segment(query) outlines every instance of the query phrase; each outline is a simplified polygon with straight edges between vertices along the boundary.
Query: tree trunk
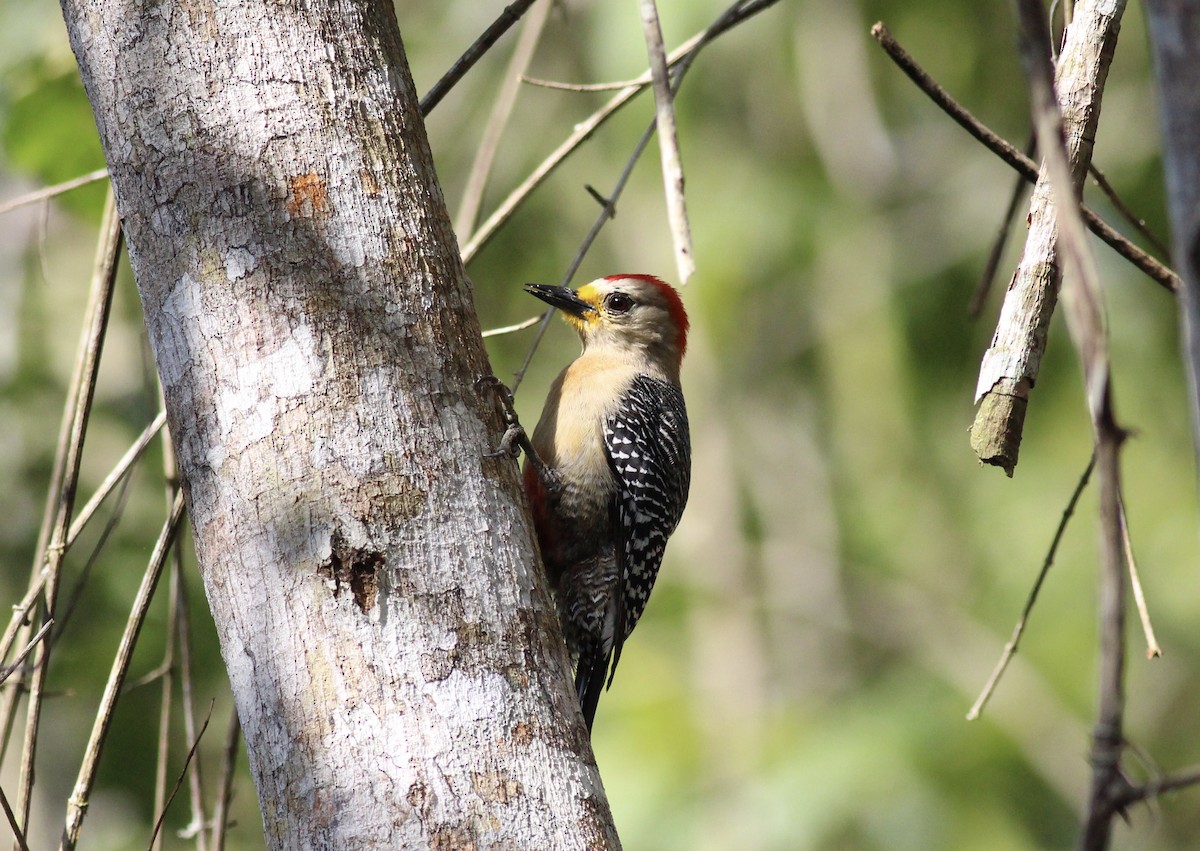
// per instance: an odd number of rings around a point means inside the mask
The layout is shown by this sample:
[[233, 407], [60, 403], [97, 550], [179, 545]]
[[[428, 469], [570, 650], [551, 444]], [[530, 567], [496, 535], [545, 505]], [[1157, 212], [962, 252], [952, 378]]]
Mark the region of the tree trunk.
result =
[[436, 178], [392, 6], [387, 0], [156, 4], [130, 0], [61, 0], [67, 25], [101, 134], [161, 379], [195, 533], [198, 558], [237, 704], [271, 848], [613, 848], [619, 844], [570, 684], [568, 662], [541, 576], [512, 461], [484, 457], [500, 437], [499, 417], [472, 384], [489, 371], [469, 290]]

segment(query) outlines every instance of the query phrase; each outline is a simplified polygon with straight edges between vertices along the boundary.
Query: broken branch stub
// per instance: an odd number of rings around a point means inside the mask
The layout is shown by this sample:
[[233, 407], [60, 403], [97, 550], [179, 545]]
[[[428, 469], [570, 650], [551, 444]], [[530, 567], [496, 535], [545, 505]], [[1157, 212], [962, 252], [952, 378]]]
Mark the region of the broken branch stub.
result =
[[[1058, 257], [1058, 228], [1052, 188], [1043, 167], [1031, 200], [1028, 235], [1022, 257], [1007, 291], [994, 337], [982, 360], [975, 398], [978, 408], [971, 430], [971, 446], [981, 462], [1000, 467], [1011, 477], [1016, 466], [1030, 392], [1036, 382], [1061, 281]], [[1080, 193], [1091, 159], [1099, 119], [1102, 96], [1125, 5], [1124, 0], [1089, 0], [1078, 5], [1058, 63], [1056, 82], [1074, 191]]]

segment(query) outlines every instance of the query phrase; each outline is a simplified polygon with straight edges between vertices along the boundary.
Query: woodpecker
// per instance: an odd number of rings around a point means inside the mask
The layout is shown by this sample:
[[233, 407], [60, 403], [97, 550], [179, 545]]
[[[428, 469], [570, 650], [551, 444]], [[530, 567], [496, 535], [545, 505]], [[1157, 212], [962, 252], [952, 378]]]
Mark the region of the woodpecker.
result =
[[687, 345], [688, 318], [678, 294], [669, 284], [645, 274], [607, 276], [576, 289], [530, 283], [525, 290], [558, 309], [582, 339], [582, 352], [552, 383], [522, 474], [541, 550], [555, 596], [566, 642], [576, 666], [576, 690], [590, 732], [601, 691], [610, 683], [624, 644], [642, 614], [659, 571], [666, 544], [681, 518], [688, 498], [691, 458], [689, 427], [680, 381], [680, 366]]

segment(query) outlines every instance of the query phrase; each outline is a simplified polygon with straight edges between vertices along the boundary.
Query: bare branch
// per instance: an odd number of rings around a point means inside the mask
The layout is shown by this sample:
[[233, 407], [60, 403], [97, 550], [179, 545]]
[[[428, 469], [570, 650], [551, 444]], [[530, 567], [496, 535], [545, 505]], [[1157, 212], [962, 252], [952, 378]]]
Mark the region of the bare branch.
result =
[[557, 90], [582, 93], [616, 91], [635, 86], [643, 86], [651, 80], [648, 74], [644, 74], [640, 77], [633, 80], [605, 83], [591, 84], [583, 84], [567, 83], [523, 76], [522, 82], [539, 87]]
[[1119, 504], [1122, 546], [1129, 572], [1132, 590], [1147, 646], [1147, 659], [1161, 657], [1163, 652], [1157, 640], [1146, 603], [1138, 569], [1135, 561], [1123, 498]]
[[38, 631], [17, 656], [14, 661], [0, 670], [0, 683], [3, 683], [13, 673], [20, 668], [25, 659], [33, 650], [38, 642], [42, 641], [49, 632], [55, 622], [51, 619], [46, 621]]
[[[1049, 32], [1040, 0], [1022, 4], [1022, 55], [1031, 81], [1038, 146], [1046, 160], [1030, 206], [1030, 226], [1022, 259], [1007, 293], [993, 341], [983, 358], [976, 393], [979, 411], [972, 429], [971, 443], [981, 461], [1002, 467], [1010, 476], [1016, 466], [1028, 397], [1036, 380], [1062, 278], [1058, 261], [1060, 250], [1079, 278], [1062, 289], [1068, 327], [1083, 360], [1089, 407], [1098, 430], [1107, 414], [1108, 394], [1107, 352], [1094, 263], [1086, 242], [1078, 201], [1098, 125], [1102, 94], [1125, 3], [1108, 0], [1086, 3], [1075, 13], [1060, 60], [1057, 83], [1060, 94], [1056, 98], [1054, 73], [1049, 54]], [[1059, 157], [1065, 123], [1067, 146]], [[1037, 6], [1038, 24], [1034, 30], [1032, 6]], [[1068, 114], [1060, 117], [1059, 98]]]
[[532, 327], [541, 321], [542, 315], [538, 315], [509, 326], [504, 326], [499, 328], [486, 330], [482, 332], [482, 336], [485, 338], [513, 333]]
[[483, 196], [499, 146], [501, 137], [510, 120], [524, 72], [528, 67], [542, 34], [551, 6], [550, 0], [540, 0], [521, 32], [487, 123], [469, 175], [455, 223], [455, 231], [459, 234], [467, 234], [476, 224]]
[[[174, 625], [177, 635], [182, 708], [185, 735], [198, 741], [203, 732], [203, 727], [197, 732], [193, 683], [193, 672], [192, 647], [190, 637], [190, 607], [181, 553], [178, 547], [172, 549], [172, 574], [174, 581], [176, 619]], [[208, 845], [205, 828], [208, 823], [206, 803], [204, 797], [202, 763], [197, 755], [189, 778], [189, 801], [191, 812], [190, 829], [194, 830], [197, 851], [206, 851]], [[173, 462], [168, 480], [175, 474]], [[206, 717], [204, 728], [209, 723]]]
[[474, 65], [510, 28], [518, 22], [535, 0], [514, 0], [501, 14], [477, 39], [421, 100], [420, 105], [421, 114], [426, 117]]
[[655, 0], [638, 0], [643, 26], [656, 105], [656, 120], [668, 214], [680, 286], [685, 285], [696, 269], [684, 190], [684, 176], [679, 147], [672, 92], [659, 18]]
[[111, 669], [72, 793], [69, 799], [60, 851], [71, 851], [77, 843], [95, 779], [101, 753], [110, 728], [117, 700], [121, 693], [135, 646], [160, 577], [184, 514], [184, 498], [181, 490], [177, 495], [153, 549], [150, 560], [137, 593]]
[[[1039, 171], [1037, 164], [1013, 145], [979, 121], [931, 78], [903, 47], [899, 45], [883, 23], [879, 21], [872, 29], [872, 34], [892, 59], [936, 105], [944, 111], [971, 135], [1030, 183], [1037, 182]], [[1174, 292], [1179, 289], [1179, 278], [1173, 271], [1139, 248], [1110, 226], [1085, 204], [1081, 209], [1088, 228], [1120, 255], [1165, 289]]]
[[198, 750], [201, 739], [211, 719], [213, 703], [210, 702], [209, 710], [199, 730], [194, 739], [191, 747], [186, 755], [182, 769], [170, 794], [159, 810], [159, 815], [154, 826], [148, 848], [153, 850], [158, 843], [159, 835], [169, 807], [174, 800], [185, 779], [188, 775], [188, 770]]
[[241, 730], [236, 707], [231, 710], [230, 719], [227, 730], [219, 789], [215, 811], [212, 837], [213, 851], [223, 851], [228, 825], [228, 813], [232, 795], [233, 778], [241, 735]]
[[43, 201], [91, 183], [107, 178], [108, 173], [104, 167], [67, 181], [27, 193], [0, 204], [0, 215], [10, 212], [18, 208]]
[[1200, 784], [1200, 765], [1144, 784], [1140, 786], [1127, 785], [1112, 801], [1114, 811], [1120, 811], [1129, 805], [1157, 797], [1166, 792], [1175, 791]]
[[24, 833], [17, 821], [16, 817], [2, 788], [0, 788], [0, 806], [2, 806], [17, 844], [19, 851], [29, 851], [29, 847], [26, 840]]
[[[164, 812], [168, 804], [167, 779], [170, 750], [170, 736], [175, 659], [176, 595], [171, 593], [168, 600], [167, 630], [163, 651], [163, 660], [155, 674], [161, 674], [161, 684], [158, 735], [156, 744], [155, 781], [153, 802], [154, 812]], [[151, 851], [161, 851], [163, 838], [156, 829], [150, 845]], [[170, 580], [173, 592], [177, 578], [173, 572]]]
[[[62, 466], [56, 465], [55, 480], [51, 487], [52, 501], [46, 506], [53, 520], [42, 528], [49, 530], [48, 542], [38, 548], [31, 584], [44, 572], [43, 613], [46, 620], [54, 618], [60, 572], [67, 545], [67, 536], [77, 488], [84, 436], [91, 411], [100, 356], [105, 338], [122, 237], [120, 221], [110, 187], [104, 214], [83, 334], [60, 439]], [[16, 810], [22, 825], [28, 826], [36, 754], [44, 688], [52, 642], [43, 642], [38, 647], [38, 659], [31, 672]]]
[[[1069, 333], [1082, 361], [1087, 401], [1094, 429], [1100, 488], [1100, 518], [1103, 541], [1099, 587], [1100, 652], [1097, 715], [1091, 753], [1092, 778], [1085, 823], [1079, 846], [1086, 851], [1102, 851], [1109, 846], [1114, 794], [1127, 786], [1119, 768], [1123, 742], [1124, 680], [1124, 552], [1122, 537], [1119, 452], [1125, 435], [1115, 421], [1112, 409], [1107, 342], [1097, 274], [1085, 237], [1077, 199], [1092, 144], [1075, 134], [1094, 134], [1100, 97], [1124, 6], [1124, 2], [1086, 2], [1076, 11], [1060, 61], [1059, 83], [1061, 94], [1056, 98], [1054, 72], [1048, 53], [1049, 33], [1041, 0], [1017, 0], [1022, 60], [1030, 81], [1033, 119], [1053, 201], [1047, 216], [1051, 240], [1047, 254], [1036, 259], [1052, 269], [1056, 250], [1061, 250], [1068, 274], [1061, 276], [1063, 305]], [[1065, 104], [1080, 96], [1084, 102], [1065, 145], [1063, 140], [1064, 120], [1059, 111], [1059, 97]]]
[[1152, 248], [1162, 257], [1170, 257], [1169, 250], [1158, 236], [1148, 226], [1145, 220], [1136, 214], [1124, 201], [1108, 181], [1106, 176], [1093, 162], [1089, 167], [1089, 174], [1097, 186], [1126, 221], [1137, 230]]
[[966, 715], [967, 720], [976, 720], [981, 714], [1016, 652], [1024, 630], [1056, 554], [1070, 519], [1089, 480], [1095, 465], [1095, 456], [1093, 453], [1064, 510], [1049, 548], [1021, 613], [1001, 656], [978, 697]]
[[[574, 132], [531, 173], [529, 177], [514, 189], [489, 217], [463, 244], [461, 253], [464, 264], [468, 264], [539, 185], [572, 153], [593, 135], [598, 128], [630, 100], [644, 89], [648, 82], [639, 82], [622, 90], [602, 107], [576, 126]], [[694, 36], [670, 54], [669, 61], [672, 65], [681, 62], [689, 64], [710, 41], [767, 8], [776, 4], [780, 0], [740, 0], [729, 7], [715, 23], [705, 31]], [[676, 87], [680, 78], [676, 76]]]

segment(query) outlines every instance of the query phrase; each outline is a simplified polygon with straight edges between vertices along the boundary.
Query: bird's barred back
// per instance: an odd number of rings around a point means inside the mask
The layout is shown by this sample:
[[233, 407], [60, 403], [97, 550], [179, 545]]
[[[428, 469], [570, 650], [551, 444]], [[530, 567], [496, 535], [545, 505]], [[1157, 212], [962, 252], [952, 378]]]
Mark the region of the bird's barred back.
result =
[[619, 409], [605, 421], [604, 435], [610, 466], [621, 485], [617, 490], [618, 545], [622, 574], [624, 624], [617, 631], [618, 643], [628, 636], [641, 616], [657, 576], [667, 541], [678, 523], [686, 503], [690, 481], [690, 436], [683, 394], [674, 384], [640, 374], [625, 392]]

